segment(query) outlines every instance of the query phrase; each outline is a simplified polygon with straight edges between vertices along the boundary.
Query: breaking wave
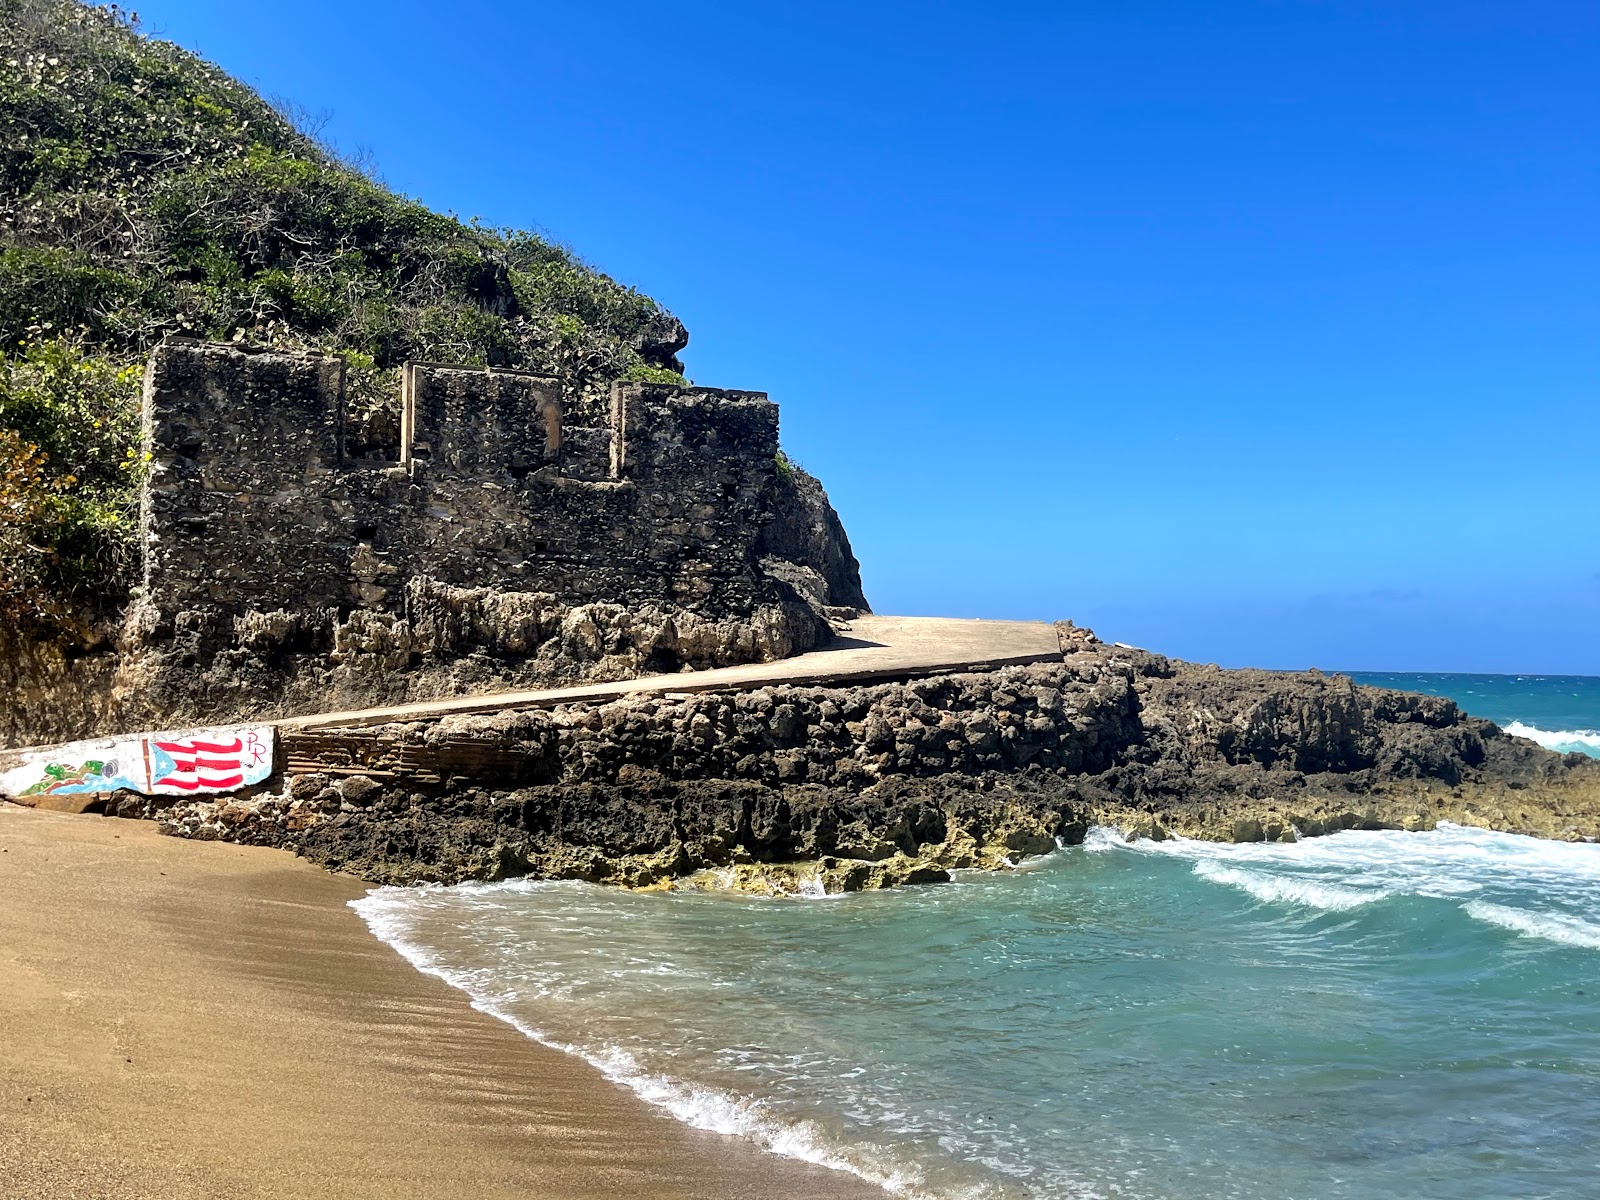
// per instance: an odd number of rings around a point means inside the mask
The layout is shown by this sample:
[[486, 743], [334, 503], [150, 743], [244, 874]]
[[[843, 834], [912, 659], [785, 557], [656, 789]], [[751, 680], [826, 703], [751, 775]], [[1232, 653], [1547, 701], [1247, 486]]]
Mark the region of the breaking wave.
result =
[[1535, 912], [1475, 899], [1463, 905], [1462, 910], [1473, 918], [1514, 932], [1525, 938], [1540, 939], [1565, 945], [1600, 950], [1600, 925], [1568, 914], [1549, 912]]
[[[1084, 845], [1028, 861], [1024, 871], [961, 874], [959, 885], [840, 897], [827, 905], [699, 894], [645, 895], [580, 883], [514, 882], [374, 891], [352, 905], [380, 940], [534, 1041], [580, 1058], [681, 1124], [740, 1138], [763, 1151], [851, 1174], [891, 1195], [923, 1200], [1084, 1197], [1161, 1200], [1212, 1194], [1255, 1200], [1314, 1194], [1331, 1147], [1355, 1167], [1349, 1200], [1429, 1193], [1445, 1200], [1512, 1193], [1517, 1170], [1551, 1175], [1544, 1194], [1581, 1194], [1592, 1167], [1586, 1132], [1600, 1117], [1590, 996], [1600, 988], [1600, 846], [1551, 842], [1445, 824], [1431, 832], [1351, 831], [1289, 843], [1128, 842], [1116, 829], [1091, 829]], [[1485, 1188], [1480, 1163], [1432, 1154], [1487, 1108], [1532, 1127], [1559, 1129], [1571, 1153], [1540, 1140]], [[1416, 1154], [1374, 1158], [1367, 1152], [1375, 1121]], [[1438, 1012], [1465, 1014], [1449, 1039], [1450, 1072], [1438, 1071]], [[1373, 1081], [1355, 1099], [1325, 1089], [1330, 1069]], [[1283, 1125], [1274, 1154], [1254, 1153], [1254, 1130]]]
[[1346, 886], [1307, 879], [1272, 875], [1224, 865], [1213, 861], [1202, 861], [1195, 864], [1194, 872], [1199, 877], [1238, 888], [1264, 902], [1285, 902], [1331, 911], [1344, 911], [1382, 900], [1391, 894], [1388, 890], [1380, 888]]
[[1600, 732], [1592, 730], [1546, 730], [1518, 721], [1513, 721], [1504, 726], [1505, 733], [1531, 740], [1545, 748], [1564, 753], [1577, 752], [1600, 758]]
[[1393, 830], [1349, 831], [1287, 843], [1212, 843], [1175, 837], [1159, 843], [1145, 838], [1129, 842], [1117, 830], [1093, 830], [1085, 847], [1092, 851], [1118, 850], [1188, 860], [1196, 877], [1240, 890], [1260, 902], [1341, 913], [1400, 896], [1453, 900], [1467, 915], [1525, 936], [1588, 949], [1600, 949], [1600, 926], [1573, 913], [1600, 912], [1600, 846], [1588, 843], [1565, 843], [1441, 823], [1434, 831], [1415, 833]]

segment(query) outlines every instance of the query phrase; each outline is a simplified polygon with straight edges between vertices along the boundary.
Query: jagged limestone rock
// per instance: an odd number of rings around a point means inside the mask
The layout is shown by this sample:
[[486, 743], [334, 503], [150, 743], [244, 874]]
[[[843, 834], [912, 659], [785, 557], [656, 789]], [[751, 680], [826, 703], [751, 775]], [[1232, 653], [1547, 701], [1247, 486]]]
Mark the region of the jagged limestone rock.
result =
[[[742, 691], [640, 696], [600, 703], [285, 737], [299, 759], [341, 763], [226, 802], [118, 801], [110, 811], [157, 816], [176, 833], [292, 847], [318, 862], [387, 882], [489, 878], [512, 865], [536, 876], [647, 886], [714, 869], [761, 887], [797, 886], [794, 867], [773, 874], [772, 864], [813, 863], [821, 888], [892, 886], [967, 868], [1004, 869], [1105, 824], [1137, 837], [1285, 841], [1352, 828], [1428, 829], [1442, 820], [1555, 838], [1600, 838], [1600, 761], [1547, 751], [1463, 713], [1449, 700], [1360, 687], [1341, 677], [1219, 670], [1078, 638], [1059, 663], [853, 687], [775, 686]], [[336, 782], [370, 769], [372, 787]]]

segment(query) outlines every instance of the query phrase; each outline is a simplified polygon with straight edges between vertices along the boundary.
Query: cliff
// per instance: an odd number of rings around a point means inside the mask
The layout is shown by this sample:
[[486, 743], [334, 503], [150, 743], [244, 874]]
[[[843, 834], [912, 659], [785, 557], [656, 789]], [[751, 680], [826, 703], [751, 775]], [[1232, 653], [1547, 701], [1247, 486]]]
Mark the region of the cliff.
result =
[[[216, 69], [176, 47], [142, 37], [121, 15], [64, 0], [0, 0], [0, 344], [0, 436], [0, 743], [41, 743], [130, 729], [218, 722], [778, 658], [816, 645], [866, 602], [849, 541], [820, 484], [781, 454], [777, 410], [763, 393], [692, 386], [680, 373], [688, 332], [666, 309], [535, 235], [460, 225], [387, 190]], [[1109, 822], [1141, 835], [1279, 840], [1363, 824], [1422, 829], [1444, 819], [1554, 837], [1600, 836], [1599, 764], [1545, 752], [1439, 700], [1361, 688], [1340, 677], [1216, 671], [1114, 646], [1065, 627], [1060, 663], [854, 687], [781, 687], [646, 698], [287, 738], [274, 781], [213, 802], [115, 794], [103, 803], [183, 835], [279, 845], [379, 880], [489, 878], [517, 872], [655, 886], [711, 872], [751, 887], [866, 886], [941, 878], [960, 866], [998, 866]]]

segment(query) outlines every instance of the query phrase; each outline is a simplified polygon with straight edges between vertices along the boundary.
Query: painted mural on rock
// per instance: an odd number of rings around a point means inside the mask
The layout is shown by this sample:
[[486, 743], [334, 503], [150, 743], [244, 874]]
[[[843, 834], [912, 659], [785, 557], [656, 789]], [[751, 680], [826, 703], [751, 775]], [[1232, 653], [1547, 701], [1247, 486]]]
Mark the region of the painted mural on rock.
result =
[[24, 800], [33, 797], [128, 790], [145, 794], [181, 796], [226, 792], [265, 781], [272, 773], [275, 730], [269, 726], [238, 726], [140, 734], [70, 743], [27, 754], [19, 765], [0, 773], [0, 794]]

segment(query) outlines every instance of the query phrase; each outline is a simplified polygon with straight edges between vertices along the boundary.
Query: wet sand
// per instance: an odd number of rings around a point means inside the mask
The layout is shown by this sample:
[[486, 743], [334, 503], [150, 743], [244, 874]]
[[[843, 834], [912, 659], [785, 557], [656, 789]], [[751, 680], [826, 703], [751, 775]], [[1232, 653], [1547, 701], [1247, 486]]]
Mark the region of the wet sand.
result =
[[326, 873], [279, 851], [164, 838], [148, 823], [26, 810], [0, 802], [0, 1198], [258, 1197], [675, 1198], [873, 1197], [884, 1193], [846, 1175], [779, 1159], [730, 1138], [686, 1129], [605, 1080], [585, 1063], [533, 1043], [502, 1023], [471, 1009], [462, 993], [417, 972], [369, 933], [345, 902], [364, 893], [362, 882]]

